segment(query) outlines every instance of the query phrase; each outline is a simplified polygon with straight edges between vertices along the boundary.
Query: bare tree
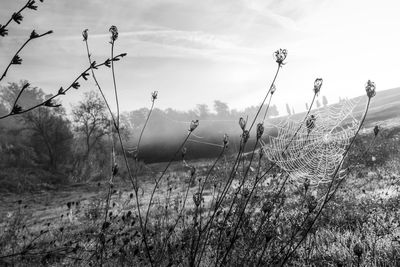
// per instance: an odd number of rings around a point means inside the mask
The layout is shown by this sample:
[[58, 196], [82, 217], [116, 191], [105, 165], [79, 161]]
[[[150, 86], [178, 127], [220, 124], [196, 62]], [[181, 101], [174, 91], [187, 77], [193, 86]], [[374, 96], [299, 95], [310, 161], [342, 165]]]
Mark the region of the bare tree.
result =
[[85, 156], [85, 160], [88, 161], [90, 154], [92, 150], [100, 141], [103, 136], [108, 133], [108, 129], [109, 121], [107, 115], [107, 109], [103, 101], [100, 97], [98, 93], [94, 91], [89, 92], [84, 94], [84, 99], [78, 105], [74, 107], [72, 113], [74, 122], [76, 126], [76, 131], [82, 134], [86, 147]]
[[228, 104], [218, 100], [215, 100], [214, 103], [214, 108], [217, 113], [217, 116], [223, 118], [229, 117], [230, 113]]
[[65, 111], [63, 108], [59, 107], [52, 109], [41, 107], [23, 115], [22, 118], [26, 125], [28, 130], [32, 132], [31, 138], [31, 143], [40, 161], [47, 162], [47, 167], [52, 170], [58, 170], [61, 163], [66, 163], [70, 160], [71, 146], [73, 135], [70, 126], [70, 121], [65, 118]]

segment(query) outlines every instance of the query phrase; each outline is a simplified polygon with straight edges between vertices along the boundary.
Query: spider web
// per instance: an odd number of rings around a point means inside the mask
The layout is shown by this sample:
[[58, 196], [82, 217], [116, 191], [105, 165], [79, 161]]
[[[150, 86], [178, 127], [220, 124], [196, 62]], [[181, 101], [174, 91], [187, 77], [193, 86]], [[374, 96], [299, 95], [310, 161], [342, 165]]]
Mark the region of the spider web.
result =
[[263, 144], [263, 149], [269, 160], [276, 163], [277, 165], [290, 174], [294, 181], [301, 183], [308, 179], [311, 186], [329, 181], [338, 165], [342, 159], [342, 156], [351, 139], [354, 135], [359, 123], [353, 116], [352, 112], [357, 102], [353, 100], [346, 99], [337, 104], [311, 111], [309, 119], [313, 115], [314, 121], [309, 124], [305, 122], [289, 119], [274, 126], [278, 133], [276, 137], [272, 136], [269, 139], [269, 144]]

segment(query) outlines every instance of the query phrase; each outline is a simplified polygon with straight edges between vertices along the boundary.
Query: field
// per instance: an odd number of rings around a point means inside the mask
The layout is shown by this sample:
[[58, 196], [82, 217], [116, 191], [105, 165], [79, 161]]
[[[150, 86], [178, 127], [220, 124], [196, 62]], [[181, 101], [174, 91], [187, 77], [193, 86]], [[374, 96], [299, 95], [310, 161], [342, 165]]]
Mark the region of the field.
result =
[[[357, 139], [356, 145], [348, 157], [349, 174], [332, 201], [326, 207], [304, 242], [292, 257], [291, 265], [308, 266], [395, 266], [400, 264], [399, 189], [400, 154], [398, 144], [400, 136], [400, 129], [396, 124], [382, 129], [371, 149], [365, 154], [361, 153], [374, 136], [371, 129]], [[0, 262], [6, 265], [34, 263], [57, 266], [62, 264], [81, 265], [97, 262], [99, 228], [104, 228], [104, 206], [110, 186], [107, 181], [67, 184], [54, 188], [43, 186], [21, 194], [5, 193], [1, 195], [0, 215], [2, 219], [1, 250]], [[154, 238], [162, 238], [155, 233], [171, 226], [187, 197], [186, 204], [181, 215], [182, 221], [177, 224], [169, 245], [177, 244], [159, 264], [166, 265], [187, 265], [186, 258], [190, 253], [188, 246], [191, 236], [186, 236], [197, 219], [204, 223], [207, 212], [215, 199], [218, 185], [230, 169], [234, 155], [227, 155], [214, 169], [213, 178], [206, 185], [200, 210], [196, 208], [193, 198], [214, 160], [194, 160], [183, 163], [178, 161], [171, 165], [154, 197], [154, 207], [151, 211], [149, 220]], [[259, 202], [273, 201], [275, 187], [281, 182], [275, 177], [281, 175], [278, 170], [258, 186], [250, 201], [251, 205], [245, 215], [247, 221], [237, 238], [241, 241], [236, 245], [230, 265], [265, 265], [281, 247], [280, 239], [287, 238], [294, 230], [301, 229], [297, 221], [307, 215], [311, 204], [308, 198], [303, 198], [307, 193], [301, 184], [291, 181], [284, 194], [269, 212]], [[140, 230], [137, 217], [137, 207], [129, 183], [118, 178], [113, 185], [108, 214], [110, 224], [105, 235], [104, 262], [108, 265], [145, 265], [146, 257], [140, 242]], [[146, 211], [154, 178], [162, 171], [165, 164], [159, 163], [146, 166], [146, 171], [139, 176], [140, 184], [139, 192], [142, 214]], [[212, 251], [205, 251], [204, 261], [199, 266], [210, 266], [215, 256]], [[262, 250], [263, 238], [272, 239], [268, 251]], [[259, 224], [267, 218], [276, 220], [272, 230], [268, 224]], [[263, 258], [266, 262], [258, 262], [261, 252], [265, 253]], [[227, 211], [230, 201], [228, 197], [223, 209]], [[191, 175], [191, 167], [196, 167], [196, 174]], [[160, 246], [160, 240], [154, 240], [154, 246]], [[219, 237], [227, 243], [229, 238]], [[223, 232], [229, 231], [228, 223]], [[238, 202], [244, 196], [240, 192]], [[272, 215], [275, 209], [281, 213]], [[217, 242], [209, 246], [219, 246]], [[236, 195], [233, 188], [230, 194]], [[200, 217], [193, 215], [200, 212]]]

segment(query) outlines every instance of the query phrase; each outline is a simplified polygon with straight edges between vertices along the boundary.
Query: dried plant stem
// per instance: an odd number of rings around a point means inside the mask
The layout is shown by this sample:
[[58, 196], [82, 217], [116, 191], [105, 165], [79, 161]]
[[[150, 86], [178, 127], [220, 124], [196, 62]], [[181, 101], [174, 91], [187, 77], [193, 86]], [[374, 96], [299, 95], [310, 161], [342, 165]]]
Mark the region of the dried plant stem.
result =
[[236, 171], [239, 167], [238, 163], [241, 156], [244, 145], [241, 145], [240, 147], [233, 166], [232, 167], [228, 180], [224, 186], [223, 190], [217, 194], [215, 205], [211, 215], [211, 208], [208, 215], [210, 218], [204, 226], [202, 231], [206, 231], [205, 241], [204, 239], [203, 244], [201, 251], [200, 249], [200, 256], [198, 261], [198, 265], [199, 267], [201, 263], [201, 259], [207, 244], [208, 240], [210, 236], [211, 225], [216, 215], [219, 208], [222, 203], [229, 188], [235, 176]]
[[10, 61], [5, 70], [0, 78], [0, 82], [6, 76], [9, 69], [13, 63], [12, 63], [14, 58], [18, 55], [31, 40], [40, 38], [44, 36], [48, 35], [52, 33], [52, 31], [47, 31], [47, 32], [37, 36], [33, 38], [31, 37], [25, 41], [23, 45], [19, 48]]
[[357, 130], [352, 140], [342, 156], [342, 158], [334, 172], [332, 176], [332, 179], [330, 183], [327, 191], [326, 196], [322, 204], [317, 213], [306, 230], [305, 234], [304, 234], [300, 240], [293, 249], [294, 250], [289, 250], [282, 260], [281, 266], [285, 266], [283, 265], [288, 261], [291, 256], [297, 249], [305, 239], [318, 218], [322, 212], [322, 211], [333, 195], [337, 190], [341, 183], [344, 179], [340, 180], [338, 184], [334, 190], [332, 195], [329, 195], [336, 177], [340, 170], [345, 159], [360, 131], [364, 123], [369, 107], [371, 99], [369, 96], [366, 106], [364, 114]]
[[136, 188], [138, 188], [138, 175], [139, 167], [138, 169], [139, 157], [140, 148], [142, 137], [147, 125], [154, 107], [154, 104], [155, 102], [153, 98], [152, 103], [150, 109], [143, 127], [142, 128], [137, 145], [137, 149], [135, 159], [135, 163], [136, 167], [135, 172], [135, 176]]
[[[101, 87], [99, 84], [94, 71], [94, 68], [90, 68], [91, 74], [92, 72], [92, 77], [105, 103], [112, 119], [112, 120], [115, 125], [115, 120], [114, 115], [105, 96]], [[85, 41], [87, 53], [88, 59], [90, 66], [92, 66], [92, 61], [91, 56], [87, 39]]]
[[[127, 169], [129, 178], [133, 187], [135, 194], [135, 202], [137, 206], [139, 222], [143, 237], [143, 241], [145, 245], [147, 255], [152, 267], [153, 263], [151, 256], [148, 244], [141, 214], [140, 206], [140, 202], [139, 198], [138, 193], [137, 181], [135, 181], [130, 168], [126, 153], [120, 132], [119, 125], [116, 120], [114, 116], [107, 100], [94, 74], [93, 68], [91, 68], [92, 74], [97, 87], [99, 90], [108, 109], [114, 125], [123, 154], [124, 162]], [[85, 40], [87, 50], [88, 60], [92, 66], [91, 56], [87, 40]], [[113, 62], [114, 57], [112, 57], [110, 62]], [[115, 75], [112, 76], [115, 78]]]
[[[206, 184], [211, 174], [211, 173], [219, 160], [221, 159], [226, 149], [226, 145], [224, 145], [220, 153], [217, 158], [214, 162], [210, 169], [209, 169], [202, 186], [201, 187], [199, 191], [200, 198], [203, 194], [203, 192]], [[194, 253], [193, 260], [195, 261], [196, 256], [199, 246], [201, 240], [201, 236], [203, 232], [202, 230], [201, 232], [201, 227], [200, 225], [199, 235], [197, 240], [195, 250], [194, 248]]]
[[[15, 12], [15, 14], [19, 14], [28, 7], [28, 6], [32, 0], [28, 0], [27, 2], [19, 11]], [[7, 23], [2, 26], [2, 29], [6, 29], [6, 27], [10, 24], [13, 19], [13, 16], [11, 16], [9, 20], [8, 19]]]
[[[116, 84], [115, 71], [114, 66], [114, 62], [115, 61], [111, 60], [111, 70], [112, 74], [114, 91], [116, 103], [117, 111], [117, 118], [116, 120], [117, 126], [118, 129], [120, 125], [119, 115], [120, 117], [119, 102], [118, 93]], [[114, 50], [114, 43], [115, 41], [114, 38], [111, 42], [111, 58], [113, 58]]]
[[[78, 76], [62, 93], [59, 92], [55, 95], [54, 95], [42, 102], [27, 109], [25, 109], [21, 111], [18, 113], [12, 113], [12, 111], [8, 114], [0, 117], [0, 120], [8, 117], [25, 113], [30, 111], [41, 106], [44, 106], [46, 102], [47, 102], [61, 95], [63, 95], [72, 88], [75, 83], [88, 71], [93, 67], [91, 66], [86, 69], [80, 74]], [[101, 66], [105, 65], [105, 62], [98, 64], [93, 66], [95, 68], [101, 67]], [[124, 56], [124, 54], [121, 54], [116, 56], [113, 58], [118, 58]]]
[[[234, 229], [234, 234], [232, 239], [228, 248], [225, 252], [224, 256], [221, 262], [221, 266], [223, 265], [228, 255], [228, 254], [233, 247], [235, 242], [235, 238], [239, 227], [241, 225], [241, 221], [247, 207], [247, 206], [258, 183], [276, 164], [277, 163], [273, 163], [267, 171], [258, 179], [256, 178], [252, 188], [243, 208], [240, 214], [238, 222]], [[286, 146], [283, 152], [283, 153], [286, 152], [292, 142], [297, 135], [300, 130], [307, 119], [311, 110], [317, 94], [315, 92], [310, 106], [308, 111], [303, 120], [289, 142]], [[287, 176], [278, 193], [277, 197], [278, 197], [280, 193], [281, 193], [288, 178], [288, 176]], [[255, 149], [254, 147], [252, 154], [251, 160], [249, 166], [249, 167], [246, 172], [245, 177], [246, 178], [249, 169], [252, 161]], [[232, 201], [230, 209], [231, 210], [233, 203]], [[259, 142], [256, 142], [256, 146], [257, 144]], [[217, 259], [215, 260], [218, 260], [218, 256]], [[218, 254], [218, 249], [217, 252]]]
[[146, 213], [144, 226], [145, 232], [147, 228], [146, 228], [148, 220], [150, 210], [155, 193], [160, 183], [166, 172], [174, 160], [177, 155], [182, 149], [191, 135], [192, 131], [189, 131], [184, 140], [171, 158], [170, 160], [158, 178], [156, 179], [155, 184], [152, 191]]
[[271, 92], [271, 90], [277, 78], [279, 71], [281, 68], [282, 64], [280, 63], [278, 63], [278, 67], [269, 89], [262, 102], [255, 116], [249, 129], [249, 133], [250, 132], [256, 121], [258, 116], [261, 111], [262, 107], [263, 107], [266, 100], [268, 96]]

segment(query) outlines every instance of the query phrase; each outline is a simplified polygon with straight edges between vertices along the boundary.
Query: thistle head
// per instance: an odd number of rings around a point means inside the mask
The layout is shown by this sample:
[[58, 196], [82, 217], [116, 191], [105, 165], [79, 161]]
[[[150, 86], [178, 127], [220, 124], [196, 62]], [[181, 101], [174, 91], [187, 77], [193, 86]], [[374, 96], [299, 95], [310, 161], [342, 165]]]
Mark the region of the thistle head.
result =
[[246, 122], [247, 124], [246, 120], [243, 119], [243, 117], [240, 117], [239, 121], [239, 125], [242, 130], [244, 131], [246, 126]]
[[197, 128], [199, 124], [199, 120], [192, 120], [190, 125], [189, 132], [192, 132]]
[[82, 32], [83, 40], [83, 41], [87, 41], [88, 37], [88, 29], [86, 29]]
[[257, 126], [257, 139], [260, 139], [262, 137], [264, 130], [264, 128], [263, 123], [258, 123]]
[[323, 79], [321, 78], [317, 78], [314, 82], [314, 89], [313, 89], [315, 94], [318, 94], [320, 91], [323, 81]]
[[152, 101], [153, 102], [157, 99], [158, 93], [158, 91], [155, 91], [151, 93]]
[[204, 201], [204, 199], [199, 192], [198, 192], [194, 194], [193, 197], [193, 201], [196, 207], [199, 207], [202, 201]]
[[118, 30], [116, 26], [112, 25], [109, 30], [109, 31], [111, 34], [111, 43], [115, 42], [117, 40], [118, 36]]
[[375, 83], [369, 80], [368, 80], [365, 87], [366, 91], [368, 97], [371, 98], [375, 96], [376, 94], [376, 87]]
[[242, 141], [244, 145], [245, 142], [246, 144], [248, 140], [250, 136], [250, 135], [248, 130], [244, 130], [241, 136], [242, 136]]
[[275, 93], [276, 89], [275, 83], [274, 85], [273, 83], [270, 89], [271, 96], [272, 95]]
[[287, 55], [287, 50], [285, 49], [278, 49], [278, 50], [274, 52], [274, 58], [276, 62], [280, 65], [284, 65], [283, 61], [286, 59]]

